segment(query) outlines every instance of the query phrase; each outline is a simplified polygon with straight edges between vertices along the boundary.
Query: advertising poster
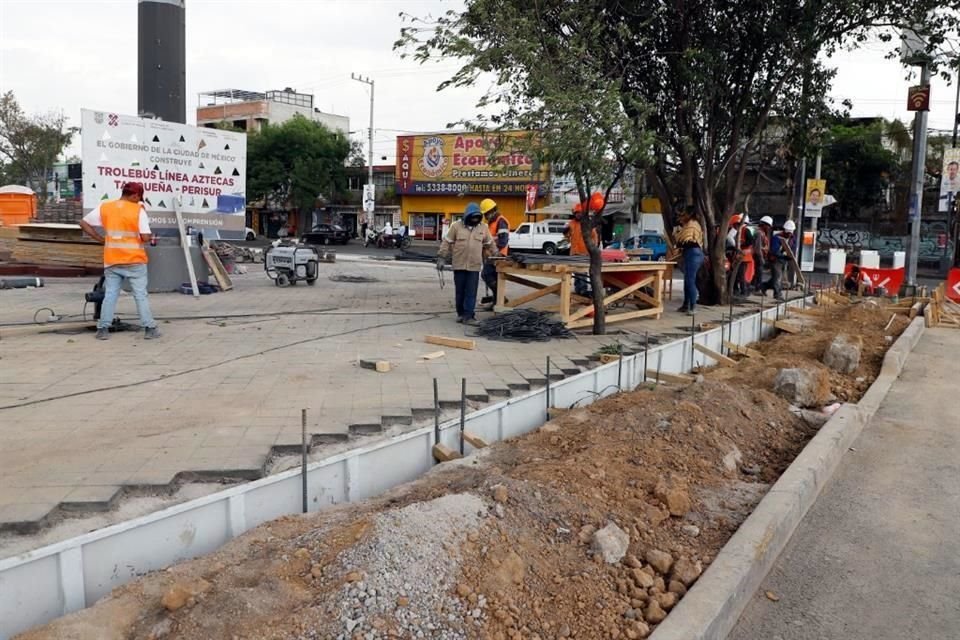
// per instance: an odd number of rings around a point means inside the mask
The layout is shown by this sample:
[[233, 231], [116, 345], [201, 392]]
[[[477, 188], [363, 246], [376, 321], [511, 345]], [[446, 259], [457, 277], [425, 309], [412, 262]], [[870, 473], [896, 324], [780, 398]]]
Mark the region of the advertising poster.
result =
[[960, 196], [960, 148], [949, 148], [944, 150], [943, 168], [940, 189], [938, 211], [943, 212], [947, 212], [952, 203]]
[[179, 196], [185, 225], [223, 231], [244, 231], [245, 220], [246, 134], [84, 109], [81, 113], [83, 208], [88, 211], [103, 201], [119, 198], [123, 184], [130, 181], [143, 183], [145, 188], [144, 202], [153, 228], [177, 228], [174, 200]]
[[486, 136], [474, 133], [434, 134], [397, 137], [397, 149], [396, 190], [399, 195], [508, 195], [525, 196], [530, 184], [543, 185], [548, 179], [549, 171], [547, 167], [539, 167], [523, 149], [521, 138], [528, 134], [518, 132]]

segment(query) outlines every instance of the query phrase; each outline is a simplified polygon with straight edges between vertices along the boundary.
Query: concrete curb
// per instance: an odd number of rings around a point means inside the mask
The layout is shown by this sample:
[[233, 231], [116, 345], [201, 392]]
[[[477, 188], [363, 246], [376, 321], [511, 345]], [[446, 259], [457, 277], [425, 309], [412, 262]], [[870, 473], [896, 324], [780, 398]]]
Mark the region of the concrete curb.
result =
[[901, 372], [906, 360], [925, 330], [924, 318], [920, 317], [913, 321], [886, 354], [879, 376], [858, 404], [844, 406], [827, 422], [788, 468], [724, 547], [696, 584], [651, 636], [649, 640], [723, 640], [728, 635], [804, 516], [833, 474], [848, 449], [877, 410]]

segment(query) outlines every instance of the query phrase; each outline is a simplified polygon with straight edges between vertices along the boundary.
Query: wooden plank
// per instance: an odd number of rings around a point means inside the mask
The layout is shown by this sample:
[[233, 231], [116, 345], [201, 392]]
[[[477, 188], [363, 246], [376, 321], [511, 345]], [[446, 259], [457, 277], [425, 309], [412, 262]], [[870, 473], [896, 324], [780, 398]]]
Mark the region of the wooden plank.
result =
[[740, 355], [746, 356], [746, 357], [762, 359], [764, 357], [760, 352], [746, 346], [736, 344], [729, 341], [724, 341], [724, 345], [731, 351]]
[[896, 314], [892, 314], [888, 322], [884, 327], [884, 331], [888, 331], [891, 326], [896, 318]]
[[773, 326], [778, 329], [791, 334], [798, 334], [802, 332], [801, 328], [791, 324], [782, 320], [774, 320], [764, 318], [763, 323]]
[[429, 353], [419, 356], [421, 360], [428, 361], [437, 359], [445, 355], [445, 351], [437, 351]]
[[506, 305], [510, 307], [516, 307], [533, 301], [550, 294], [557, 294], [560, 292], [562, 283], [559, 282], [555, 284], [547, 286], [515, 299], [512, 297]]
[[915, 318], [922, 313], [925, 304], [921, 302], [917, 302], [910, 307], [909, 314], [909, 319], [913, 320]]
[[[611, 304], [625, 297], [630, 295], [639, 289], [652, 283], [653, 278], [649, 277], [641, 280], [629, 286], [622, 288], [615, 293], [604, 298], [603, 305], [606, 308]], [[574, 313], [570, 317], [570, 321], [575, 321], [590, 313], [591, 307], [587, 307]]]
[[[654, 316], [659, 318], [662, 313], [662, 309], [646, 309], [636, 311], [606, 315], [606, 323], [610, 324], [626, 320], [644, 317]], [[571, 329], [589, 327], [593, 325], [593, 318], [587, 318], [567, 323], [567, 327]]]
[[460, 453], [441, 444], [435, 444], [432, 448], [433, 457], [439, 462], [445, 462], [461, 458]]
[[206, 263], [222, 291], [229, 291], [234, 287], [230, 278], [217, 254], [212, 249], [204, 248], [200, 250]]
[[662, 372], [659, 372], [655, 369], [647, 369], [647, 381], [657, 381], [676, 384], [689, 384], [695, 381], [695, 377], [685, 374], [674, 374]]
[[569, 274], [565, 274], [561, 280], [560, 297], [560, 307], [559, 311], [561, 319], [564, 323], [568, 322], [570, 317], [572, 300], [572, 276]]
[[473, 448], [480, 449], [485, 448], [490, 445], [484, 439], [479, 436], [468, 431], [463, 431], [463, 437], [464, 441], [470, 444]]
[[476, 347], [476, 341], [471, 339], [444, 337], [444, 336], [428, 335], [423, 339], [427, 343], [467, 350], [474, 350]]
[[788, 314], [796, 314], [804, 316], [819, 317], [823, 317], [823, 310], [815, 308], [802, 309], [791, 307], [787, 307]]
[[600, 363], [604, 364], [608, 364], [617, 361], [621, 359], [619, 355], [615, 354], [604, 353], [599, 355]]
[[694, 342], [693, 345], [695, 350], [715, 360], [722, 365], [731, 366], [735, 366], [738, 362], [701, 344]]
[[373, 360], [361, 359], [359, 362], [359, 366], [366, 369], [373, 370], [380, 373], [386, 373], [391, 371], [392, 366], [390, 362], [385, 360]]

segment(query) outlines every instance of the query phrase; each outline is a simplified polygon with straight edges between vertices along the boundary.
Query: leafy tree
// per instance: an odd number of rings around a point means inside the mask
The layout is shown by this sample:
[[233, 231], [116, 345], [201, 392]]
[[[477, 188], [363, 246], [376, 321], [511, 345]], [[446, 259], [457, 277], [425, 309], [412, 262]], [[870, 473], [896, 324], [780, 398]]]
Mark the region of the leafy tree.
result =
[[[528, 2], [475, 2], [458, 18], [422, 29], [418, 27], [405, 29], [397, 46], [411, 51], [422, 62], [439, 52], [453, 51], [467, 63], [444, 87], [474, 85], [485, 72], [493, 74], [495, 81], [478, 105], [482, 113], [460, 123], [486, 135], [490, 158], [502, 158], [519, 151], [533, 157], [538, 165], [550, 164], [555, 174], [573, 176], [581, 202], [587, 202], [594, 191], [603, 192], [605, 201], [627, 169], [645, 162], [653, 140], [641, 124], [647, 112], [628, 95], [607, 88], [624, 81], [625, 70], [602, 77], [595, 72], [602, 62], [592, 41], [602, 33], [607, 15], [603, 10], [606, 0], [586, 0], [576, 3], [555, 0], [542, 12], [530, 11]], [[601, 247], [593, 241], [593, 231], [599, 229], [604, 208], [585, 215], [580, 228], [590, 257], [590, 276], [594, 307], [593, 332], [599, 334], [605, 333], [604, 290], [601, 273]], [[531, 132], [524, 136], [502, 134], [517, 131]], [[547, 29], [541, 23], [546, 17], [552, 22]]]
[[[670, 224], [677, 204], [693, 204], [705, 227], [713, 294], [726, 291], [723, 239], [731, 216], [742, 203], [746, 171], [774, 117], [787, 127], [791, 154], [804, 155], [821, 143], [823, 117], [831, 112], [826, 97], [834, 74], [825, 61], [841, 47], [855, 48], [874, 37], [889, 43], [899, 26], [911, 25], [933, 49], [957, 30], [960, 1], [906, 0], [733, 0], [604, 2], [600, 0], [572, 3], [561, 0], [468, 0], [462, 12], [450, 11], [435, 20], [422, 20], [403, 31], [400, 43], [414, 41], [419, 57], [459, 57], [465, 64], [446, 86], [476, 82], [484, 71], [535, 103], [539, 100], [534, 74], [565, 75], [571, 65], [593, 80], [569, 89], [581, 100], [584, 112], [593, 112], [594, 106], [618, 102], [634, 127], [631, 139], [650, 131], [655, 137], [652, 162], [647, 165], [647, 176]], [[547, 52], [554, 47], [554, 69], [537, 64], [531, 51]], [[499, 94], [481, 101], [481, 108], [496, 109], [509, 99]], [[519, 67], [526, 71], [515, 84], [505, 83]], [[596, 148], [584, 146], [581, 153], [604, 155]], [[513, 29], [510, 20], [525, 28]]]
[[844, 218], [856, 217], [860, 211], [874, 207], [884, 201], [884, 193], [888, 186], [895, 183], [901, 175], [901, 167], [896, 154], [883, 146], [882, 137], [887, 126], [881, 121], [865, 125], [849, 120], [832, 125], [825, 136], [823, 159], [823, 177], [827, 182], [831, 194], [839, 201], [834, 207]]
[[260, 132], [250, 136], [248, 142], [247, 165], [248, 169], [247, 196], [249, 201], [265, 200], [273, 206], [298, 208], [303, 211], [313, 211], [315, 201], [323, 194], [329, 195], [344, 189], [346, 182], [344, 163], [350, 151], [350, 143], [340, 131], [332, 131], [321, 124], [298, 115], [279, 125], [265, 125]]
[[47, 199], [47, 176], [63, 150], [70, 142], [77, 128], [65, 126], [65, 115], [52, 113], [42, 115], [26, 116], [11, 90], [0, 96], [0, 160], [4, 160], [4, 181], [22, 181], [38, 193], [42, 203]]

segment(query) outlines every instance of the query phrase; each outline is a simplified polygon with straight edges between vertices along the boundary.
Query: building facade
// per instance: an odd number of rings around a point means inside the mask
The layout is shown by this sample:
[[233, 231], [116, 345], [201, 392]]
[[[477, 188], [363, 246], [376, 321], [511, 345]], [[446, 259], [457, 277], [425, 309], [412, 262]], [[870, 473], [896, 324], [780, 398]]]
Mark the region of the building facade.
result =
[[497, 202], [499, 211], [509, 220], [512, 229], [524, 221], [528, 211], [532, 211], [546, 202], [549, 186], [549, 168], [538, 164], [523, 148], [529, 148], [526, 132], [514, 132], [487, 136], [465, 132], [456, 132], [397, 137], [396, 193], [400, 199], [400, 217], [421, 239], [431, 240], [442, 237], [444, 227], [461, 216], [468, 203], [490, 198]]
[[226, 123], [249, 133], [259, 131], [265, 123], [279, 124], [291, 119], [297, 114], [325, 125], [332, 130], [338, 130], [345, 134], [349, 132], [349, 117], [322, 112], [314, 106], [314, 96], [297, 92], [290, 88], [261, 92], [233, 89], [210, 91], [199, 94], [199, 101], [196, 113], [198, 127], [213, 127], [221, 123]]

